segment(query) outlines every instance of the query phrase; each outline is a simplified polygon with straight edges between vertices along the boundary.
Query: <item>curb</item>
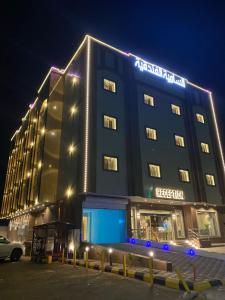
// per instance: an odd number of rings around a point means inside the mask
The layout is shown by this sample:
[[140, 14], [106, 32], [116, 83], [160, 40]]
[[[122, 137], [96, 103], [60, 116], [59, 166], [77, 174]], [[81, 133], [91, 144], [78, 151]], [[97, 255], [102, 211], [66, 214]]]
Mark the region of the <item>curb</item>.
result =
[[[225, 279], [221, 280], [217, 279], [213, 279], [213, 280], [198, 282], [186, 281], [187, 284], [190, 289], [195, 291], [198, 292], [214, 287], [225, 286]], [[165, 287], [180, 290], [185, 291], [184, 287], [182, 283], [179, 279], [175, 278], [160, 276], [154, 275], [154, 284], [165, 286]], [[148, 273], [127, 269], [127, 277], [147, 282], [150, 282], [150, 277]], [[124, 273], [123, 269], [115, 266], [111, 266], [107, 265], [104, 268], [104, 272], [107, 272], [117, 274], [122, 276], [125, 274]], [[88, 268], [96, 270], [101, 270], [100, 264], [99, 264], [95, 262], [88, 262]], [[76, 265], [79, 266], [85, 267], [86, 265], [84, 261], [76, 261]], [[69, 261], [64, 261], [69, 264], [73, 264], [73, 260], [67, 260]]]

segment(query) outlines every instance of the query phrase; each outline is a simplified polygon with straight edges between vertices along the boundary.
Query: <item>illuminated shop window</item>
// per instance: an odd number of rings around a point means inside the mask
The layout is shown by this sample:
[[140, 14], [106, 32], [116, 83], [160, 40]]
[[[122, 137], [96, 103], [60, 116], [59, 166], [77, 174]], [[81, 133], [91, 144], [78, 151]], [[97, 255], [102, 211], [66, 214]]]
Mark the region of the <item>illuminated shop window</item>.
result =
[[200, 235], [205, 236], [215, 237], [220, 236], [219, 224], [218, 219], [218, 214], [217, 212], [212, 210], [208, 211], [202, 209], [197, 211], [197, 221], [199, 233]]
[[201, 151], [204, 153], [210, 153], [209, 149], [209, 145], [206, 143], [201, 142]]
[[171, 109], [172, 113], [177, 115], [181, 115], [181, 111], [180, 106], [172, 104], [171, 105]]
[[145, 94], [144, 95], [144, 103], [150, 106], [154, 106], [155, 105], [154, 102], [154, 98], [152, 96]]
[[117, 129], [117, 120], [116, 118], [105, 115], [104, 116], [104, 127], [107, 128], [115, 130]]
[[204, 116], [202, 114], [196, 113], [196, 118], [197, 122], [203, 123], [204, 124], [205, 123]]
[[111, 92], [115, 93], [116, 91], [116, 83], [113, 81], [106, 79], [104, 79], [104, 89]]
[[149, 164], [149, 175], [152, 177], [161, 178], [161, 173], [160, 166], [158, 165], [153, 164]]
[[214, 175], [208, 174], [206, 174], [206, 179], [207, 185], [211, 186], [215, 186], [215, 180]]
[[104, 170], [113, 171], [118, 171], [118, 159], [116, 157], [104, 156]]
[[156, 129], [150, 128], [146, 128], [146, 135], [147, 139], [156, 140], [157, 140], [157, 133]]
[[190, 182], [189, 171], [188, 170], [180, 169], [179, 170], [179, 177], [182, 182]]
[[176, 146], [183, 147], [185, 147], [184, 137], [183, 136], [175, 135], [175, 142]]

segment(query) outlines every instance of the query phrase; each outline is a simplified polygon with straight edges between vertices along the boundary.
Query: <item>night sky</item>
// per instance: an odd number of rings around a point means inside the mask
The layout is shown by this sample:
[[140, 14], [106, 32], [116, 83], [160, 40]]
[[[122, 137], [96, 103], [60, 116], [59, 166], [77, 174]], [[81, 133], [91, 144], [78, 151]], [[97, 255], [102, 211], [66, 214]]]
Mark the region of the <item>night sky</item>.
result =
[[138, 55], [164, 67], [214, 92], [223, 138], [225, 145], [225, 108], [224, 104], [225, 90], [225, 2], [221, 1], [127, 1], [77, 1], [40, 0], [36, 1], [13, 1], [1, 5], [0, 19], [1, 25], [0, 69], [1, 73], [0, 88], [1, 101], [0, 118], [1, 125], [0, 194], [0, 200], [3, 190], [11, 135], [19, 125], [29, 105], [35, 98], [38, 87], [45, 76], [50, 66], [54, 65], [63, 68], [71, 57], [86, 33], [93, 35], [121, 49]]

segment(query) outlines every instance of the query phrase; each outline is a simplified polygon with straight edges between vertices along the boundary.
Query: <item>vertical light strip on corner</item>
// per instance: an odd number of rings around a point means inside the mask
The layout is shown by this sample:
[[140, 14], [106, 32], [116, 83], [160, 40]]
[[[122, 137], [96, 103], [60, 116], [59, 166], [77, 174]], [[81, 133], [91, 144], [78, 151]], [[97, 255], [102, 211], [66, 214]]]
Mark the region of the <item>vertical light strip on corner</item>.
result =
[[221, 142], [219, 130], [217, 122], [216, 114], [215, 110], [214, 103], [211, 91], [205, 89], [199, 86], [188, 81], [187, 82], [187, 83], [203, 91], [208, 93], [210, 101], [210, 104], [212, 112], [214, 124], [216, 131], [217, 138], [219, 146], [219, 149], [222, 163], [224, 178], [225, 181], [225, 162], [222, 148], [222, 144]]
[[225, 164], [223, 152], [222, 148], [222, 144], [221, 142], [219, 130], [217, 122], [216, 115], [212, 94], [213, 93], [209, 92], [210, 103], [213, 115], [214, 123], [214, 124], [216, 131], [219, 147], [222, 163], [223, 169], [224, 179], [225, 181]]
[[86, 90], [85, 109], [85, 128], [84, 147], [84, 175], [83, 192], [87, 192], [88, 184], [88, 166], [89, 138], [89, 115], [90, 87], [90, 65], [91, 45], [91, 40], [89, 36], [87, 38], [87, 60], [86, 79]]

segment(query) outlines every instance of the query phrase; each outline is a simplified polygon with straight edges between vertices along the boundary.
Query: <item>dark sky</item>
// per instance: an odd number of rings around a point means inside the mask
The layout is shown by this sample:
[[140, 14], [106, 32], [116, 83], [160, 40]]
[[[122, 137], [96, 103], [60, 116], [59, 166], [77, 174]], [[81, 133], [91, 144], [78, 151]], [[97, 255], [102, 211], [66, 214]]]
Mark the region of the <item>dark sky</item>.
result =
[[[131, 52], [149, 60], [181, 75], [213, 91], [215, 95], [221, 126], [225, 123], [225, 108], [224, 104], [225, 90], [225, 1], [150, 1], [114, 1], [80, 1], [76, 0], [70, 1], [47, 0], [31, 1], [17, 1], [13, 0], [1, 5], [0, 20], [1, 29], [0, 64], [0, 94], [1, 98], [0, 119], [1, 124], [0, 171], [0, 199], [2, 193], [8, 156], [10, 138], [18, 126], [28, 106], [35, 98], [37, 89], [47, 72], [50, 66], [55, 65], [63, 68], [68, 61], [86, 33], [91, 34], [123, 50]], [[223, 125], [223, 138], [225, 135], [225, 130]]]

